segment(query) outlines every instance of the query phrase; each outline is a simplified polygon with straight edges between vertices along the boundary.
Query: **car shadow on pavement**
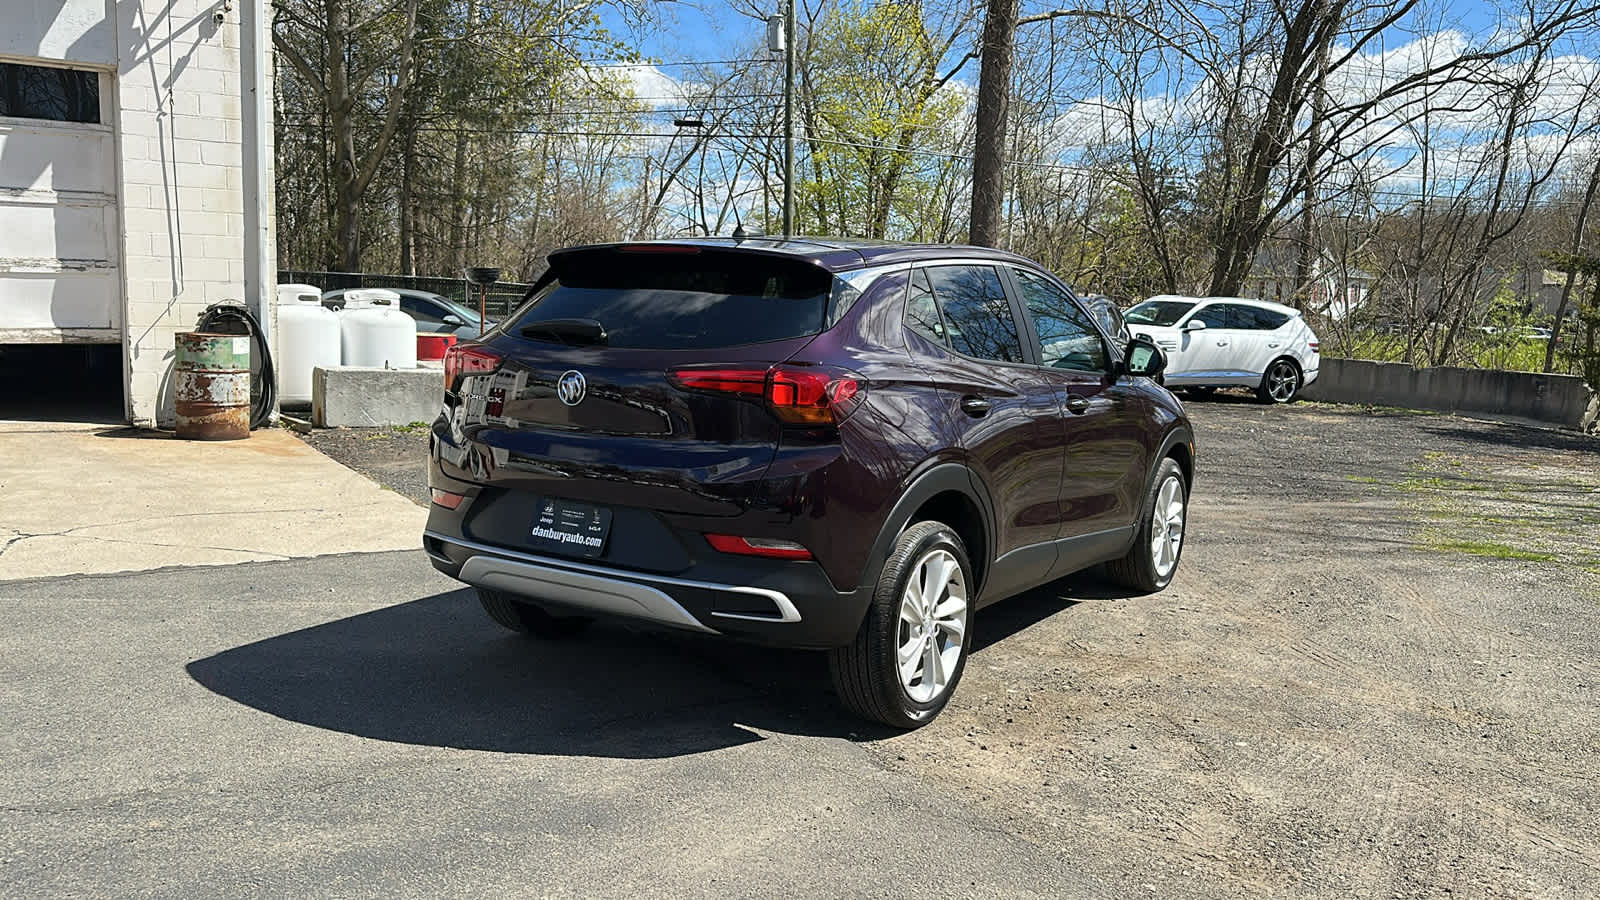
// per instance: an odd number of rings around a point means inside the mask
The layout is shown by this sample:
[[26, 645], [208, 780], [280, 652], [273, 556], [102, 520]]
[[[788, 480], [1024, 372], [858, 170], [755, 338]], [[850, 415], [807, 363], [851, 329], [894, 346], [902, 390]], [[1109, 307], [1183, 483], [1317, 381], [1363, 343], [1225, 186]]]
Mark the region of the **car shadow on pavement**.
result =
[[1145, 595], [1114, 584], [1104, 578], [1097, 569], [1091, 569], [1058, 580], [983, 608], [976, 616], [972, 650], [975, 655], [1054, 615], [1070, 609], [1086, 601], [1128, 599]]
[[710, 751], [764, 739], [759, 731], [842, 737], [877, 733], [836, 708], [823, 654], [748, 646], [688, 634], [653, 632], [600, 623], [575, 640], [539, 641], [508, 633], [486, 620], [471, 590], [455, 590], [247, 644], [188, 664], [187, 671], [200, 684], [222, 696], [286, 720], [375, 739], [414, 744], [515, 753], [626, 758], [661, 758]]
[[[824, 654], [747, 645], [687, 633], [654, 631], [601, 622], [574, 640], [540, 641], [511, 634], [488, 622], [471, 591], [462, 589], [391, 606], [233, 648], [188, 664], [187, 674], [212, 692], [288, 721], [374, 739], [412, 744], [527, 754], [624, 758], [664, 758], [711, 751], [762, 740], [764, 732], [869, 740], [897, 733], [847, 715], [833, 694]], [[984, 608], [976, 617], [974, 654], [1086, 599], [1135, 596], [1085, 573]]]

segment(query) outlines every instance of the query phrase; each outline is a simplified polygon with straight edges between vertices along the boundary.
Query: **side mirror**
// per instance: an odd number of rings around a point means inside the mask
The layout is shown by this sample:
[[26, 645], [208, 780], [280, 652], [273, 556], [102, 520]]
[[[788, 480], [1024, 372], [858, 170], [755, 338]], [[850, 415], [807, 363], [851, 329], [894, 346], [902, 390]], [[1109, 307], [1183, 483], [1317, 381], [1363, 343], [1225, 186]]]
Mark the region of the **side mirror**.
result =
[[461, 326], [466, 323], [458, 316], [454, 314], [446, 314], [441, 320], [443, 324], [455, 326]]
[[1192, 318], [1185, 323], [1183, 327], [1183, 331], [1187, 332], [1203, 330], [1208, 327], [1204, 321]]
[[1166, 368], [1167, 362], [1165, 353], [1150, 339], [1143, 335], [1137, 335], [1127, 344], [1126, 365], [1128, 375], [1158, 378]]

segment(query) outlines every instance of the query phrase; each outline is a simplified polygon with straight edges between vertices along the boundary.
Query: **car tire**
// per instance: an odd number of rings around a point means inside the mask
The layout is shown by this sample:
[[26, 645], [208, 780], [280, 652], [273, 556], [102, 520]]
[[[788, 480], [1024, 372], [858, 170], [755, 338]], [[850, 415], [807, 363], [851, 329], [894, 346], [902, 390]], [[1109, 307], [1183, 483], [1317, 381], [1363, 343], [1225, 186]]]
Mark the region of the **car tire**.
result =
[[899, 537], [881, 571], [867, 614], [853, 642], [828, 653], [832, 679], [843, 705], [855, 715], [899, 729], [916, 728], [934, 719], [947, 703], [961, 678], [970, 646], [974, 580], [967, 552], [959, 536], [942, 522], [926, 521], [909, 526]]
[[1163, 459], [1145, 493], [1142, 514], [1136, 540], [1126, 555], [1107, 564], [1106, 569], [1112, 580], [1124, 587], [1144, 593], [1156, 593], [1169, 585], [1177, 569], [1184, 543], [1188, 498], [1188, 484], [1181, 467], [1172, 457]]
[[1256, 391], [1258, 399], [1262, 402], [1272, 404], [1286, 404], [1292, 402], [1297, 396], [1304, 380], [1299, 367], [1293, 360], [1287, 357], [1279, 357], [1269, 364]]
[[531, 601], [521, 599], [509, 594], [478, 587], [476, 592], [483, 609], [493, 621], [507, 629], [541, 639], [552, 640], [575, 636], [589, 626], [593, 620], [587, 617], [555, 615]]

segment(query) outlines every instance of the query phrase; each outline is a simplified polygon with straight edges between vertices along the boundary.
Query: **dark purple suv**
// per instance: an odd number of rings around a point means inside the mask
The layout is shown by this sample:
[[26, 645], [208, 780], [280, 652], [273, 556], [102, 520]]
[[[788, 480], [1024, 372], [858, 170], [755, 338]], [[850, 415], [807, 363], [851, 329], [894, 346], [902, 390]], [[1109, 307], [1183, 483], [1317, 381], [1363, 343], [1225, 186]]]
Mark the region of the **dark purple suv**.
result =
[[802, 239], [707, 240], [580, 247], [559, 251], [522, 308], [477, 343], [460, 346], [447, 358], [444, 406], [431, 435], [432, 506], [423, 544], [438, 569], [473, 586], [490, 617], [509, 628], [542, 637], [568, 635], [601, 614], [771, 644], [828, 650], [837, 691], [851, 711], [894, 726], [912, 727], [931, 720], [948, 700], [963, 671], [976, 609], [1100, 562], [1117, 581], [1144, 593], [1166, 587], [1178, 564], [1193, 466], [1193, 435], [1180, 403], [1156, 381], [1165, 359], [1151, 342], [1118, 345], [1057, 279], [1023, 257], [981, 248]]

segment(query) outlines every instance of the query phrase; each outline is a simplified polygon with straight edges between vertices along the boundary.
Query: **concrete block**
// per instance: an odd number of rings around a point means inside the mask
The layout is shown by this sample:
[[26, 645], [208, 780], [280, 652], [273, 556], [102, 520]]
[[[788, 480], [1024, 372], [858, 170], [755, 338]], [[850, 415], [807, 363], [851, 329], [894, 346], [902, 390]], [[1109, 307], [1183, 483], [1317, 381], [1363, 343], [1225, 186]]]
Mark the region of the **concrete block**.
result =
[[1416, 369], [1406, 364], [1332, 358], [1322, 358], [1319, 378], [1303, 392], [1306, 399], [1340, 403], [1355, 403], [1449, 412], [1480, 413], [1515, 417], [1580, 428], [1592, 393], [1580, 377], [1562, 375], [1446, 367]]
[[313, 369], [312, 423], [320, 427], [370, 427], [430, 422], [438, 415], [442, 404], [443, 382], [438, 368], [390, 369], [343, 366]]

